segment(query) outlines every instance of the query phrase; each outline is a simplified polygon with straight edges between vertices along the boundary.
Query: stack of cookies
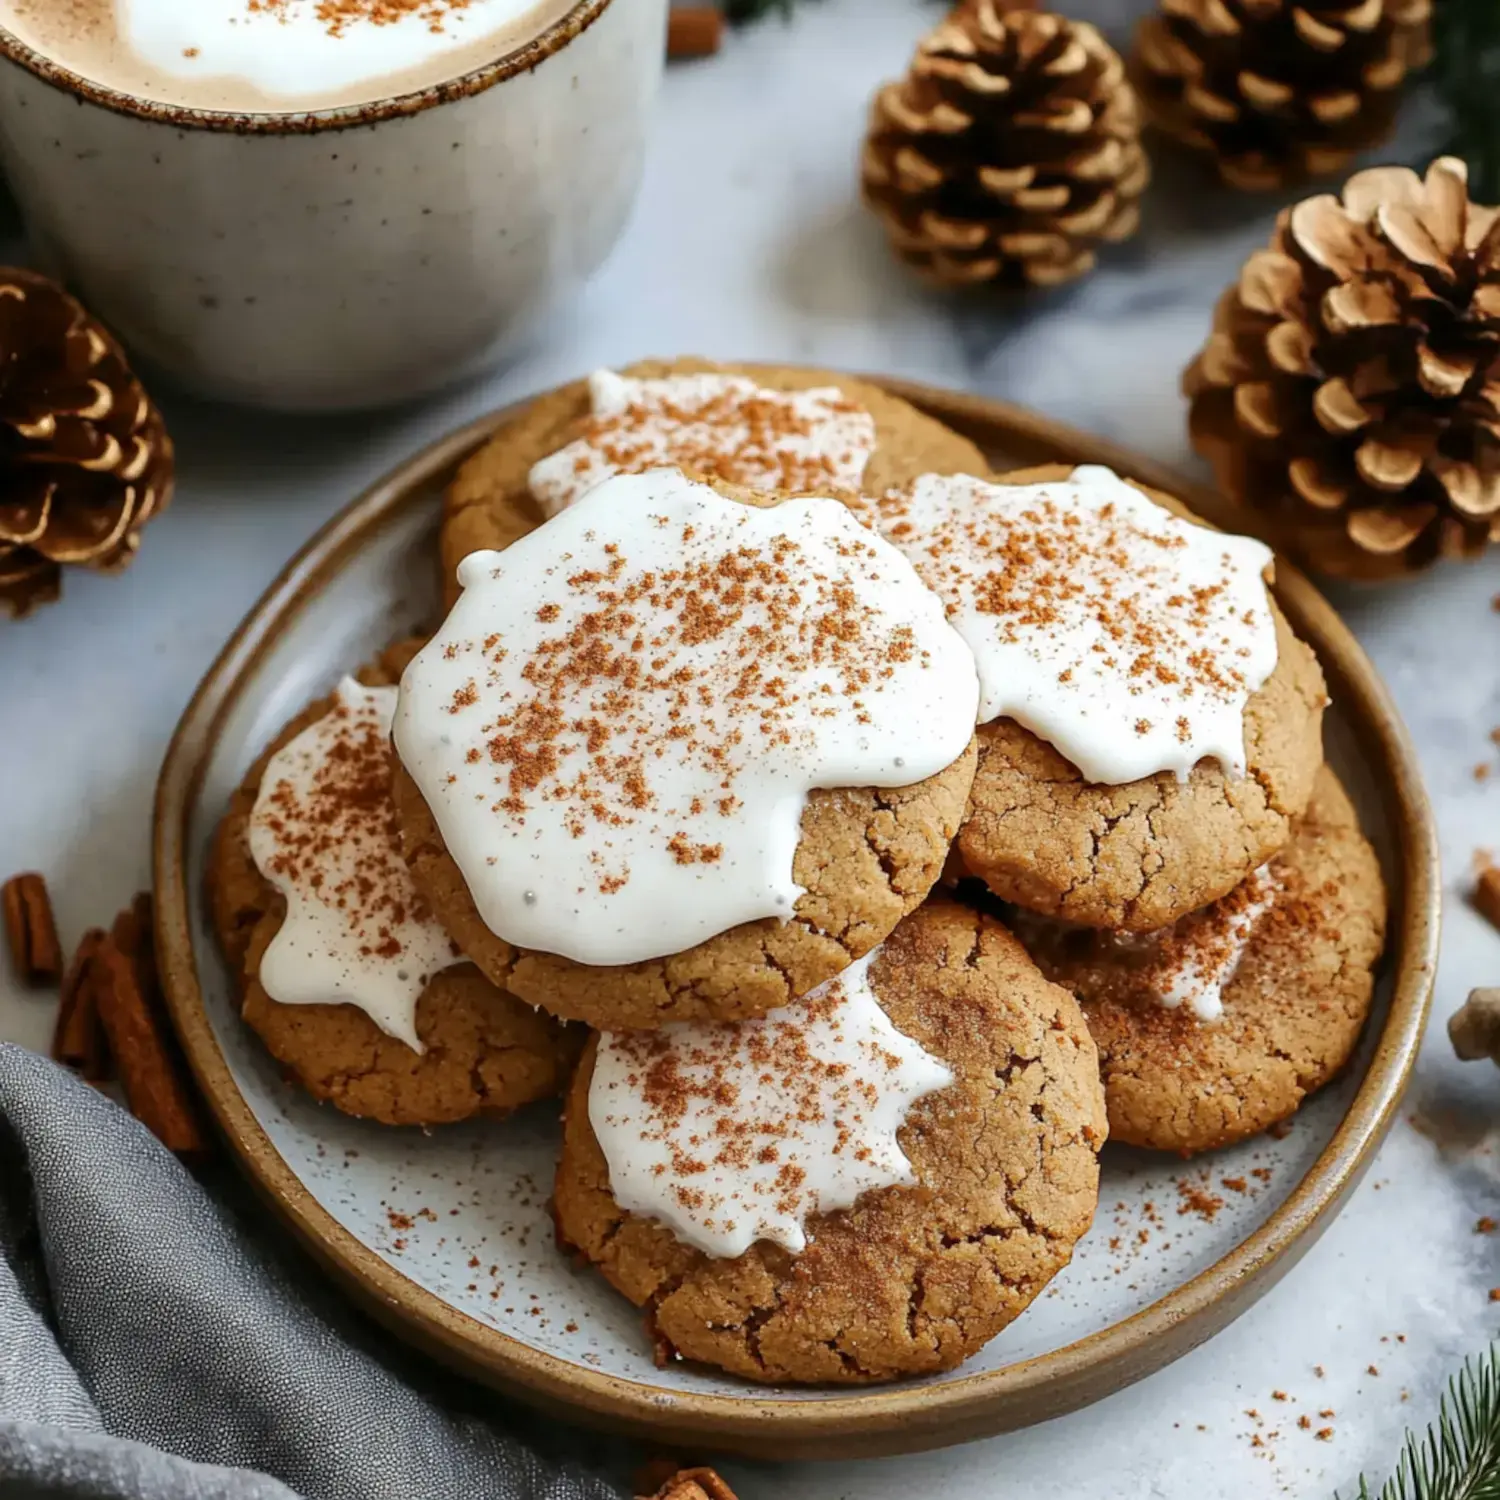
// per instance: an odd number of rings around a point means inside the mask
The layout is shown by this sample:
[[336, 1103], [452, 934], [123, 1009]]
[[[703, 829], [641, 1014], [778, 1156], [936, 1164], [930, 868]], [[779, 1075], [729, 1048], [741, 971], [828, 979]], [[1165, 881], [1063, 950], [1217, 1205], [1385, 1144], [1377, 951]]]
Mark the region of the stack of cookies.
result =
[[399, 643], [285, 728], [247, 777], [221, 826], [213, 869], [214, 912], [251, 1027], [313, 1095], [384, 1124], [439, 1124], [566, 1095], [554, 1207], [560, 1238], [644, 1309], [658, 1350], [766, 1382], [863, 1383], [951, 1368], [1007, 1326], [1065, 1264], [1094, 1216], [1105, 1133], [1141, 1145], [1194, 1152], [1278, 1122], [1347, 1060], [1367, 1011], [1386, 905], [1375, 860], [1321, 751], [1322, 675], [1268, 597], [1266, 549], [1197, 525], [1175, 503], [1094, 468], [993, 476], [974, 445], [886, 393], [850, 379], [684, 361], [603, 373], [533, 404], [463, 468], [447, 497], [442, 542], [448, 614], [429, 639]]

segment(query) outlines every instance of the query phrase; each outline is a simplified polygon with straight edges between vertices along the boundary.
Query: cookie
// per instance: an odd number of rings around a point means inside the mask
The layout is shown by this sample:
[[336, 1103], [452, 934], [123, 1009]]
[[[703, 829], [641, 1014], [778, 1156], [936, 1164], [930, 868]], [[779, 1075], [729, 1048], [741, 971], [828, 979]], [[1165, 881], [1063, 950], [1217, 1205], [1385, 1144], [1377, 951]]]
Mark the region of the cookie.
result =
[[[1386, 897], [1376, 856], [1361, 832], [1348, 796], [1332, 772], [1324, 768], [1292, 841], [1257, 879], [1268, 887], [1240, 907], [1252, 920], [1234, 932], [1235, 894], [1168, 933], [1128, 939], [1046, 923], [1018, 923], [1017, 930], [1046, 974], [1077, 993], [1100, 1054], [1112, 1140], [1185, 1154], [1217, 1148], [1259, 1133], [1294, 1113], [1304, 1098], [1333, 1078], [1349, 1060], [1370, 1010], [1375, 966], [1384, 941]], [[1222, 988], [1220, 1017], [1204, 1022], [1185, 1004], [1167, 1009], [1158, 997], [1195, 961], [1202, 975], [1239, 955]]]
[[1097, 1152], [1106, 1132], [1096, 1053], [1072, 996], [1045, 980], [999, 921], [937, 897], [901, 923], [870, 966], [870, 987], [895, 1028], [951, 1068], [955, 1082], [912, 1105], [897, 1135], [916, 1182], [867, 1192], [850, 1208], [808, 1218], [806, 1248], [796, 1254], [764, 1238], [733, 1259], [712, 1257], [684, 1243], [661, 1222], [622, 1211], [611, 1192], [608, 1165], [590, 1120], [589, 1096], [598, 1043], [590, 1044], [569, 1092], [554, 1205], [560, 1235], [634, 1303], [648, 1309], [649, 1330], [663, 1351], [767, 1383], [865, 1384], [952, 1368], [1007, 1326], [1066, 1263], [1093, 1216], [1098, 1192]]
[[[416, 1002], [414, 1031], [426, 1048], [419, 1053], [352, 1004], [281, 1004], [271, 998], [259, 978], [263, 956], [283, 925], [288, 903], [258, 869], [250, 850], [251, 817], [266, 769], [276, 754], [333, 710], [333, 697], [313, 704], [282, 729], [236, 790], [216, 836], [208, 873], [210, 907], [221, 945], [242, 987], [242, 1015], [273, 1055], [312, 1095], [349, 1113], [394, 1125], [447, 1123], [479, 1115], [500, 1116], [534, 1100], [558, 1094], [584, 1041], [580, 1029], [566, 1028], [490, 983], [470, 962], [454, 961], [431, 977]], [[420, 643], [404, 641], [357, 675], [369, 687], [393, 684]]]
[[583, 965], [562, 956], [514, 949], [485, 925], [422, 797], [404, 769], [397, 766], [393, 787], [413, 876], [462, 951], [494, 982], [558, 1017], [606, 1030], [647, 1029], [678, 1021], [758, 1016], [816, 988], [869, 950], [920, 904], [940, 875], [963, 810], [976, 759], [972, 749], [945, 771], [911, 788], [814, 791], [808, 799], [793, 867], [794, 880], [806, 890], [786, 923], [769, 918], [741, 925], [673, 956], [625, 965]]
[[[1243, 722], [1246, 775], [1230, 776], [1216, 760], [1201, 759], [1182, 781], [1169, 770], [1118, 786], [1091, 782], [1055, 748], [1011, 719], [998, 719], [979, 728], [979, 763], [957, 849], [965, 868], [1002, 899], [1032, 911], [1090, 926], [1144, 932], [1160, 928], [1228, 893], [1288, 841], [1294, 821], [1306, 807], [1322, 757], [1321, 720], [1327, 697], [1322, 673], [1311, 650], [1295, 636], [1272, 600], [1277, 652], [1276, 668], [1246, 703]], [[1001, 476], [1000, 483], [1029, 484], [1061, 479], [1071, 472], [1066, 466], [1048, 466]], [[1194, 519], [1172, 496], [1133, 486], [1175, 514]]]
[[[477, 550], [499, 550], [542, 523], [544, 514], [527, 485], [532, 465], [570, 443], [590, 411], [588, 381], [579, 380], [528, 404], [461, 468], [445, 496], [441, 549], [445, 602], [450, 606], [458, 593], [456, 570], [461, 559]], [[975, 445], [903, 401], [868, 383], [835, 373], [763, 366], [722, 365], [694, 357], [667, 361], [646, 360], [627, 367], [622, 374], [645, 379], [702, 373], [743, 374], [765, 388], [786, 392], [833, 386], [872, 415], [878, 444], [865, 472], [864, 485], [871, 491], [902, 483], [923, 472], [988, 474], [988, 463]]]
[[[971, 727], [976, 697], [971, 655], [945, 622], [940, 602], [842, 507], [830, 505], [819, 520], [839, 532], [833, 548], [841, 579], [870, 566], [864, 554], [884, 560], [878, 589], [895, 591], [902, 639], [900, 691], [861, 677], [868, 685], [820, 697], [786, 685], [794, 657], [806, 665], [805, 633], [838, 634], [846, 668], [865, 672], [856, 661], [870, 599], [815, 568], [797, 610], [785, 606], [791, 587], [784, 571], [756, 586], [791, 620], [766, 627], [754, 609], [724, 600], [744, 594], [736, 571], [719, 598], [720, 562], [709, 559], [705, 576], [672, 584], [634, 559], [634, 540], [621, 551], [589, 508], [608, 516], [649, 517], [653, 534], [669, 505], [697, 522], [685, 529], [718, 559], [722, 524], [732, 535], [727, 556], [736, 568], [778, 544], [774, 530], [747, 550], [725, 511], [766, 511], [780, 502], [685, 479], [680, 475], [620, 476], [599, 487], [551, 524], [578, 527], [577, 542], [568, 543], [571, 568], [561, 606], [551, 601], [528, 613], [508, 631], [498, 627], [479, 595], [488, 588], [506, 608], [518, 600], [523, 577], [476, 578], [415, 670], [431, 678], [419, 694], [408, 672], [395, 737], [400, 754], [392, 783], [407, 858], [418, 886], [460, 948], [494, 983], [566, 1020], [579, 1020], [599, 1030], [649, 1029], [680, 1020], [739, 1019], [764, 1013], [808, 993], [880, 943], [909, 911], [916, 909], [941, 873], [961, 820], [976, 764]], [[642, 940], [645, 955], [656, 954], [660, 922], [687, 907], [701, 915], [707, 878], [690, 851], [676, 848], [681, 898], [651, 903], [633, 924], [617, 922], [614, 912], [631, 877], [629, 860], [616, 852], [621, 878], [604, 862], [616, 842], [657, 820], [656, 805], [676, 806], [651, 780], [665, 764], [661, 746], [702, 733], [703, 796], [693, 798], [707, 840], [696, 845], [723, 880], [719, 894], [771, 846], [780, 847], [780, 828], [774, 834], [743, 813], [744, 783], [781, 741], [802, 746], [797, 759], [806, 761], [807, 741], [848, 738], [823, 705], [843, 699], [873, 729], [857, 728], [853, 737], [874, 740], [868, 762], [890, 775], [892, 766], [914, 765], [890, 734], [908, 738], [941, 770], [897, 787], [813, 787], [803, 804], [788, 890], [777, 896], [786, 916], [701, 926], [702, 938], [664, 955], [619, 960], [543, 948], [535, 937], [524, 951], [517, 927], [483, 917], [472, 887], [477, 882], [551, 881], [552, 894], [539, 901], [532, 889], [522, 909], [513, 890], [510, 921], [542, 928], [555, 913], [572, 921], [572, 935]], [[673, 711], [682, 727], [664, 735], [658, 726], [612, 740], [605, 731], [635, 709], [626, 677], [645, 636], [677, 643], [706, 612], [716, 619], [743, 616], [749, 632], [744, 653], [716, 638], [714, 665], [680, 690], [675, 669], [662, 657], [649, 670], [685, 700]], [[575, 777], [620, 762], [644, 768], [639, 793], [602, 779], [584, 796]], [[461, 836], [475, 842], [465, 867], [449, 848], [427, 796], [447, 797]], [[545, 723], [546, 738], [521, 745], [509, 730], [501, 741], [489, 727], [499, 700], [515, 724]], [[487, 652], [495, 642], [505, 662], [528, 662], [512, 697], [494, 686]], [[530, 842], [545, 816], [569, 820], [570, 837], [543, 859]], [[762, 717], [766, 700], [759, 686], [748, 695], [728, 680], [743, 671], [776, 688], [775, 722]], [[619, 641], [601, 676], [595, 656], [601, 638], [614, 642], [612, 611], [627, 610]], [[584, 545], [599, 546], [626, 572], [609, 574], [582, 565]], [[822, 613], [813, 588], [828, 590], [854, 611], [839, 623]], [[570, 694], [579, 680], [590, 685], [582, 697], [548, 698], [537, 674], [558, 671], [559, 692]], [[615, 486], [650, 486], [651, 502], [618, 503]], [[419, 788], [406, 734], [430, 762], [426, 785]], [[542, 554], [526, 562], [524, 579], [549, 578], [554, 570]], [[617, 601], [638, 574], [650, 596], [626, 607]], [[642, 613], [676, 588], [656, 626], [641, 625]], [[868, 637], [884, 653], [886, 625], [898, 617], [886, 609]], [[592, 705], [604, 699], [626, 700], [603, 727]], [[555, 748], [562, 729], [580, 732], [560, 760]], [[536, 648], [522, 658], [511, 644], [519, 632]], [[712, 804], [728, 786], [734, 794], [721, 799], [731, 810], [716, 818]], [[524, 815], [511, 805], [517, 796], [536, 799]], [[479, 715], [479, 730], [471, 739], [467, 714]], [[805, 558], [811, 544], [806, 537], [792, 551]], [[608, 589], [609, 600], [596, 605], [595, 588]], [[495, 825], [486, 833], [481, 820], [489, 814]]]

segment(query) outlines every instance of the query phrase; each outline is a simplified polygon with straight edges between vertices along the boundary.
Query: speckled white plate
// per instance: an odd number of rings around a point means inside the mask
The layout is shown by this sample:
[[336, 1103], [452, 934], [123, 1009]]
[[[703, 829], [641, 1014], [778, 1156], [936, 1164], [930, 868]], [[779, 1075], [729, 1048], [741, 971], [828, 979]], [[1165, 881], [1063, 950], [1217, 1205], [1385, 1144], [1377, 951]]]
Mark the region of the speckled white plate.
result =
[[[1319, 652], [1335, 699], [1328, 736], [1330, 757], [1359, 804], [1393, 892], [1392, 948], [1374, 1016], [1353, 1069], [1309, 1104], [1280, 1139], [1264, 1138], [1192, 1163], [1114, 1147], [1105, 1150], [1099, 1215], [1071, 1263], [1022, 1318], [973, 1360], [946, 1375], [870, 1391], [763, 1390], [688, 1364], [656, 1369], [640, 1312], [556, 1251], [547, 1204], [558, 1141], [554, 1107], [537, 1107], [513, 1120], [422, 1131], [366, 1125], [316, 1104], [289, 1083], [238, 1018], [233, 987], [213, 941], [202, 889], [209, 840], [230, 792], [278, 726], [387, 642], [435, 616], [438, 497], [455, 464], [489, 433], [499, 416], [479, 422], [424, 452], [348, 508], [288, 566], [222, 653], [185, 714], [163, 768], [155, 819], [158, 944], [172, 1012], [196, 1075], [232, 1148], [271, 1203], [341, 1282], [390, 1327], [459, 1368], [539, 1404], [661, 1442], [789, 1457], [860, 1456], [930, 1447], [1041, 1420], [1100, 1397], [1176, 1358], [1232, 1320], [1296, 1261], [1358, 1178], [1391, 1119], [1416, 1049], [1429, 996], [1437, 932], [1437, 865], [1431, 820], [1405, 734], [1366, 658], [1315, 590], [1283, 564], [1277, 594], [1296, 628]], [[1108, 463], [1214, 514], [1215, 497], [1131, 453], [1000, 404], [888, 381], [888, 386], [976, 438], [1003, 467], [1058, 460]]]

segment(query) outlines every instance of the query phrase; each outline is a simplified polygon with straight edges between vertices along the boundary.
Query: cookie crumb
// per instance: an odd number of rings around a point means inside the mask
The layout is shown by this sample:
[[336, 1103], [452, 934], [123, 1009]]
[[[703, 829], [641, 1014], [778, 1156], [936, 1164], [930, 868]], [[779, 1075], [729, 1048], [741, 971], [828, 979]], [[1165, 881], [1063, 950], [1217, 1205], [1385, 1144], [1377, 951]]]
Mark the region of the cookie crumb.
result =
[[1500, 928], [1500, 868], [1492, 864], [1485, 867], [1478, 876], [1472, 895], [1473, 905], [1493, 927]]

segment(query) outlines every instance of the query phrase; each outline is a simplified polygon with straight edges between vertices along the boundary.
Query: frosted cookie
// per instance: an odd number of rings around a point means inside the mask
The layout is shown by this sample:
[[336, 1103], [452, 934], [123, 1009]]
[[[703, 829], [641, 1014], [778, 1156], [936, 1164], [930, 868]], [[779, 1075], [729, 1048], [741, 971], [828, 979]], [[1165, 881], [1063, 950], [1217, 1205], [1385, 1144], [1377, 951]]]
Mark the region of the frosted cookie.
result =
[[1290, 629], [1264, 587], [1272, 556], [1261, 543], [1195, 524], [1176, 501], [1122, 481], [1105, 469], [1054, 467], [1010, 474], [997, 482], [930, 475], [861, 507], [873, 525], [903, 550], [948, 605], [950, 618], [974, 650], [981, 683], [979, 767], [957, 847], [964, 866], [1003, 899], [1047, 915], [1107, 928], [1153, 930], [1227, 893], [1286, 842], [1321, 763], [1321, 717], [1327, 696], [1316, 660]]
[[1305, 1097], [1337, 1075], [1350, 1057], [1370, 1009], [1375, 964], [1383, 946], [1386, 898], [1377, 861], [1342, 787], [1326, 767], [1317, 778], [1313, 799], [1287, 848], [1226, 898], [1157, 934], [1132, 936], [1069, 928], [1040, 919], [1019, 920], [1016, 930], [1046, 974], [1077, 993], [1100, 1054], [1112, 1138], [1131, 1144], [1188, 1153], [1219, 1147], [1258, 1133], [1293, 1114]]
[[708, 478], [759, 490], [824, 494], [867, 487], [878, 491], [926, 472], [987, 474], [988, 466], [975, 445], [899, 399], [865, 382], [832, 373], [715, 364], [701, 359], [639, 362], [618, 373], [605, 370], [531, 403], [460, 469], [445, 498], [441, 548], [447, 603], [456, 598], [458, 564], [473, 550], [500, 550], [610, 473], [668, 463]]
[[554, 1203], [559, 1233], [633, 1302], [648, 1309], [648, 1326], [662, 1354], [701, 1361], [759, 1382], [860, 1384], [952, 1368], [1007, 1326], [1066, 1263], [1095, 1210], [1104, 1116], [1095, 1049], [1071, 995], [1045, 980], [998, 921], [937, 898], [906, 919], [875, 954], [802, 1003], [748, 1023], [692, 1025], [590, 1042], [569, 1092]]
[[651, 1028], [674, 1020], [756, 1016], [812, 990], [881, 941], [937, 881], [973, 779], [976, 684], [972, 656], [905, 559], [830, 497], [751, 502], [666, 469], [610, 479], [503, 552], [470, 554], [459, 570], [464, 589], [446, 622], [404, 673], [393, 736], [400, 761], [393, 792], [415, 880], [460, 948], [496, 983], [560, 1016], [608, 1029]]
[[243, 985], [242, 1013], [270, 1051], [313, 1095], [350, 1113], [390, 1124], [438, 1124], [480, 1115], [499, 1115], [561, 1090], [583, 1037], [494, 986], [459, 954], [418, 894], [401, 857], [389, 795], [389, 725], [399, 672], [416, 645], [397, 647], [288, 724], [244, 779], [218, 831], [209, 874], [211, 906], [222, 945]]

